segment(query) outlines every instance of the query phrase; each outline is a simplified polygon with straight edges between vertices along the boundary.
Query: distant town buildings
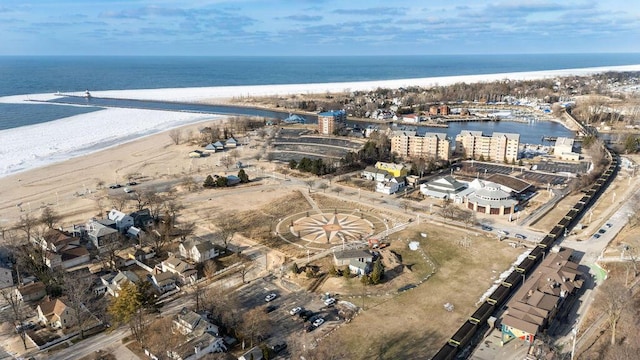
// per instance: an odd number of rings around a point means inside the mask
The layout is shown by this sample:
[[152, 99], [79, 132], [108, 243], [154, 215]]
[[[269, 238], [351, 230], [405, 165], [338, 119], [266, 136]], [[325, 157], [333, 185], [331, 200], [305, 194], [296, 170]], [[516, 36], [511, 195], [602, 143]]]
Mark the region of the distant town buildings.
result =
[[495, 133], [491, 136], [483, 135], [482, 131], [471, 131], [465, 130], [456, 136], [456, 152], [463, 154], [467, 157], [475, 159], [481, 159], [489, 161], [497, 161], [514, 162], [518, 159], [519, 139], [520, 135], [511, 133]]
[[331, 110], [333, 111], [322, 112], [318, 114], [318, 133], [325, 135], [332, 135], [338, 130], [344, 126], [346, 121], [346, 110]]
[[401, 157], [406, 158], [414, 157], [419, 158], [433, 158], [437, 160], [449, 160], [451, 155], [451, 149], [450, 142], [445, 133], [426, 133], [422, 136], [417, 135], [416, 131], [395, 131], [391, 138], [391, 151]]

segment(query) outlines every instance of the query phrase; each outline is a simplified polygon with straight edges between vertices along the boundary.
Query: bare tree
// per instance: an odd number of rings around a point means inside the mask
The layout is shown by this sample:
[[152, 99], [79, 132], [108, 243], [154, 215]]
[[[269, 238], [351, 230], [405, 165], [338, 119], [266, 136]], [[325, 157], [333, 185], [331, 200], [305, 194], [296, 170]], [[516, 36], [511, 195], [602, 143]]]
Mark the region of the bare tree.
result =
[[103, 258], [103, 265], [107, 268], [114, 270], [118, 270], [118, 258], [117, 253], [125, 247], [124, 238], [122, 234], [117, 234], [117, 236], [110, 240], [104, 242], [101, 248], [101, 255]]
[[192, 176], [187, 176], [183, 178], [181, 184], [190, 192], [196, 190], [198, 187], [198, 185]]
[[265, 338], [268, 334], [270, 327], [270, 321], [268, 316], [264, 309], [260, 307], [252, 309], [245, 313], [242, 320], [241, 331], [244, 338], [248, 338], [250, 342], [250, 347], [253, 347], [254, 339], [259, 341]]
[[123, 211], [125, 208], [127, 204], [131, 199], [131, 195], [130, 197], [129, 194], [123, 192], [118, 194], [117, 194], [110, 197], [111, 202], [113, 208], [119, 211]]
[[214, 274], [218, 271], [219, 267], [218, 263], [213, 259], [210, 259], [205, 262], [203, 269], [204, 274], [208, 279], [216, 275]]
[[162, 359], [167, 358], [163, 355], [177, 348], [187, 340], [183, 335], [173, 329], [173, 319], [170, 317], [159, 317], [147, 326], [145, 338], [147, 346], [152, 353], [158, 356]]
[[220, 164], [226, 168], [227, 170], [233, 163], [232, 157], [225, 155], [223, 156], [222, 156], [220, 160]]
[[83, 339], [85, 328], [92, 319], [94, 318], [91, 311], [86, 306], [92, 304], [95, 296], [91, 289], [93, 280], [88, 272], [76, 271], [74, 272], [65, 272], [63, 276], [64, 285], [63, 286], [64, 293], [68, 300], [71, 309], [73, 313], [73, 319], [80, 332], [80, 338]]
[[40, 218], [40, 222], [46, 225], [49, 229], [53, 229], [56, 223], [60, 221], [61, 220], [61, 216], [54, 210], [48, 206], [45, 206], [42, 210], [41, 216]]
[[326, 183], [323, 182], [318, 185], [318, 189], [324, 190], [322, 191], [325, 193], [326, 193], [326, 189], [330, 186]]
[[9, 306], [11, 311], [10, 314], [10, 318], [13, 324], [16, 328], [21, 339], [25, 350], [27, 349], [26, 340], [26, 330], [24, 325], [24, 321], [29, 317], [28, 308], [24, 304], [18, 297], [17, 294], [10, 289], [4, 289], [0, 291], [3, 298]]
[[37, 225], [39, 221], [28, 213], [24, 214], [26, 215], [21, 216], [19, 221], [16, 225], [15, 228], [25, 233], [26, 239], [27, 241], [31, 241], [32, 236], [32, 232]]
[[306, 179], [308, 180], [304, 180], [304, 183], [308, 186], [308, 190], [309, 194], [311, 192], [311, 188], [315, 186], [316, 180], [312, 179]]
[[611, 333], [611, 345], [616, 345], [616, 334], [618, 322], [623, 314], [629, 310], [632, 298], [632, 294], [629, 289], [625, 287], [623, 283], [615, 278], [612, 278], [605, 281], [602, 285], [598, 287], [599, 290], [597, 294], [597, 303], [600, 309], [607, 317]]
[[168, 134], [172, 141], [175, 145], [179, 145], [181, 143], [182, 139], [182, 131], [179, 129], [171, 129]]
[[216, 234], [216, 238], [221, 241], [226, 251], [230, 242], [238, 230], [238, 222], [236, 218], [236, 214], [232, 212], [221, 215], [215, 220], [214, 224], [218, 230]]

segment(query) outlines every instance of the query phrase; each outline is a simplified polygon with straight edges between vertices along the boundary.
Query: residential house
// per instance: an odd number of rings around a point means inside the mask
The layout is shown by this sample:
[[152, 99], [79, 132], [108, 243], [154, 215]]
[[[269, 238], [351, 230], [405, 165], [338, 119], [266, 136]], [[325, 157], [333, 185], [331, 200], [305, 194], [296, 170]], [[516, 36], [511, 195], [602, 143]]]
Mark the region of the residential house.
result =
[[35, 282], [25, 285], [19, 286], [15, 289], [15, 293], [18, 300], [26, 302], [30, 301], [34, 301], [42, 299], [46, 294], [46, 288], [43, 283], [38, 281], [39, 282]]
[[371, 166], [367, 166], [361, 173], [361, 177], [365, 178], [368, 180], [380, 181], [384, 181], [385, 177], [389, 175], [389, 174], [390, 173], [385, 170], [375, 168], [377, 167]]
[[216, 151], [216, 146], [212, 143], [210, 143], [205, 146], [204, 151], [207, 153], [215, 153]]
[[36, 309], [38, 316], [38, 321], [44, 326], [49, 326], [55, 328], [67, 328], [73, 326], [75, 323], [74, 309], [66, 304], [64, 299], [56, 299], [52, 300], [46, 299], [38, 305]]
[[255, 346], [245, 353], [239, 357], [238, 356], [238, 360], [264, 360], [264, 355], [262, 350], [259, 346]]
[[404, 177], [395, 177], [387, 176], [384, 180], [376, 183], [376, 191], [388, 195], [393, 194], [405, 188], [406, 184]]
[[335, 251], [333, 255], [334, 255], [334, 262], [336, 266], [346, 266], [350, 265], [351, 260], [354, 259], [361, 262], [369, 262], [369, 263], [373, 261], [373, 255], [367, 251], [363, 250], [357, 250], [351, 249], [349, 250]]
[[115, 265], [117, 268], [130, 266], [138, 262], [143, 262], [143, 263], [147, 260], [152, 258], [156, 255], [155, 251], [152, 247], [148, 246], [141, 247], [141, 246], [136, 245], [115, 252], [116, 258], [116, 263]]
[[225, 145], [220, 141], [216, 141], [216, 142], [212, 144], [216, 152], [217, 151], [224, 151], [225, 147]]
[[367, 274], [371, 272], [372, 266], [372, 262], [367, 260], [366, 258], [360, 259], [353, 258], [349, 260], [349, 269], [352, 274], [359, 276]]
[[134, 219], [133, 226], [143, 230], [148, 230], [154, 226], [154, 221], [149, 209], [142, 209], [128, 214]]
[[46, 251], [45, 256], [45, 264], [52, 269], [59, 269], [57, 268], [67, 269], [90, 262], [90, 252], [84, 247], [79, 245], [71, 244], [57, 251]]
[[164, 261], [160, 264], [160, 268], [162, 272], [168, 271], [177, 275], [179, 280], [181, 284], [190, 284], [194, 282], [198, 279], [197, 271], [192, 264], [189, 263], [184, 260], [174, 257], [170, 257]]
[[197, 313], [186, 308], [182, 308], [180, 312], [174, 317], [172, 324], [173, 329], [186, 336], [192, 338], [197, 337], [207, 332], [215, 335], [219, 335], [219, 328]]
[[36, 237], [32, 238], [33, 242], [41, 246], [43, 250], [48, 250], [56, 252], [69, 245], [80, 245], [80, 238], [76, 237], [71, 234], [58, 229], [49, 229], [40, 237]]
[[387, 171], [391, 176], [396, 177], [406, 176], [408, 173], [408, 171], [407, 167], [402, 164], [389, 163], [385, 162], [377, 161], [374, 168]]
[[235, 138], [231, 137], [225, 141], [225, 145], [224, 143], [225, 148], [235, 148], [238, 146], [238, 142]]
[[183, 258], [191, 260], [197, 263], [200, 263], [213, 258], [219, 256], [219, 252], [217, 248], [214, 244], [209, 241], [205, 241], [193, 239], [189, 239], [184, 241], [179, 244], [179, 250], [180, 254]]
[[174, 290], [178, 288], [177, 283], [177, 275], [171, 272], [164, 272], [152, 275], [148, 275], [151, 282], [156, 289], [161, 293], [165, 293]]
[[138, 276], [134, 272], [130, 271], [119, 271], [116, 275], [110, 274], [101, 277], [101, 280], [106, 287], [106, 290], [111, 296], [118, 297], [120, 291], [125, 283], [137, 284], [140, 280]]
[[106, 219], [102, 219], [98, 220], [97, 219], [93, 219], [87, 223], [86, 230], [86, 234], [88, 238], [97, 249], [101, 249], [105, 244], [117, 240], [118, 234], [118, 230], [116, 230], [114, 221]]
[[129, 227], [134, 226], [134, 221], [133, 217], [115, 209], [111, 209], [107, 214], [107, 218], [115, 222], [116, 228], [120, 233], [125, 233]]
[[3, 289], [8, 287], [13, 286], [14, 282], [13, 277], [13, 272], [10, 266], [3, 264], [0, 263], [0, 289]]
[[196, 360], [202, 358], [206, 355], [212, 353], [219, 353], [227, 351], [227, 347], [224, 343], [223, 338], [216, 336], [210, 333], [204, 333], [198, 337], [194, 338], [187, 342], [172, 350], [167, 351], [167, 356], [172, 359], [177, 360]]

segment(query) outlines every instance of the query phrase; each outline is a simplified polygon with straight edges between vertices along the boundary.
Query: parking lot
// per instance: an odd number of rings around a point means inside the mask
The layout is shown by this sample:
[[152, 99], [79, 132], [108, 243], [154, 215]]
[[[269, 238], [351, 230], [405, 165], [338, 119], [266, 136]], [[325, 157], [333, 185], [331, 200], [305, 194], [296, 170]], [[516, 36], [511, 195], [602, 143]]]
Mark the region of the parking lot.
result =
[[[272, 306], [276, 309], [268, 313], [271, 323], [271, 333], [267, 343], [271, 345], [283, 342], [290, 344], [296, 342], [312, 346], [316, 339], [332, 329], [343, 320], [339, 319], [337, 306], [326, 306], [319, 295], [302, 291], [290, 292], [277, 285], [278, 279], [270, 277], [253, 281], [238, 292], [238, 301], [243, 309], [248, 310], [258, 307], [262, 307], [266, 310], [268, 306]], [[289, 311], [298, 306], [309, 311], [306, 322], [299, 314], [291, 315]], [[324, 318], [324, 323], [310, 331], [306, 331], [311, 323], [310, 318]], [[268, 302], [264, 298], [272, 293], [276, 294], [276, 298]]]

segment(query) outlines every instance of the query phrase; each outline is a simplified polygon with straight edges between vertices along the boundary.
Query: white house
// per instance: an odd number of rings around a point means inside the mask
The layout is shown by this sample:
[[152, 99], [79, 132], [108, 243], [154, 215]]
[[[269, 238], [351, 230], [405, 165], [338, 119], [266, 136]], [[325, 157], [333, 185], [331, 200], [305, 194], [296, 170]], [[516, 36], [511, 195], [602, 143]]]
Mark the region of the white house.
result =
[[194, 239], [189, 239], [185, 241], [180, 243], [179, 248], [180, 254], [183, 258], [191, 260], [195, 262], [200, 263], [213, 258], [219, 256], [219, 252], [217, 248], [209, 241], [202, 241]]
[[380, 181], [376, 183], [376, 192], [378, 192], [389, 195], [397, 192], [404, 188], [406, 185], [405, 181], [403, 177], [392, 177], [388, 176], [384, 181]]
[[107, 292], [112, 296], [117, 297], [119, 294], [119, 292], [124, 284], [128, 282], [135, 284], [139, 282], [139, 277], [134, 273], [130, 271], [119, 271], [115, 276], [111, 275], [106, 275], [100, 278], [101, 280], [106, 287]]
[[167, 351], [167, 356], [172, 359], [177, 360], [195, 360], [200, 359], [211, 353], [220, 353], [228, 350], [222, 338], [207, 332], [181, 345], [175, 349]]
[[186, 308], [182, 308], [180, 312], [175, 317], [172, 322], [172, 328], [180, 333], [189, 337], [196, 337], [201, 335], [206, 332], [210, 333], [214, 335], [219, 335], [219, 328], [207, 320], [202, 316], [195, 312]]
[[115, 209], [112, 209], [108, 214], [108, 219], [114, 221], [117, 229], [120, 233], [124, 233], [132, 226], [134, 226], [134, 221], [133, 217]]
[[171, 291], [177, 288], [177, 275], [173, 273], [169, 272], [162, 272], [164, 273], [155, 274], [150, 276], [150, 280], [154, 286], [159, 292], [164, 293]]

